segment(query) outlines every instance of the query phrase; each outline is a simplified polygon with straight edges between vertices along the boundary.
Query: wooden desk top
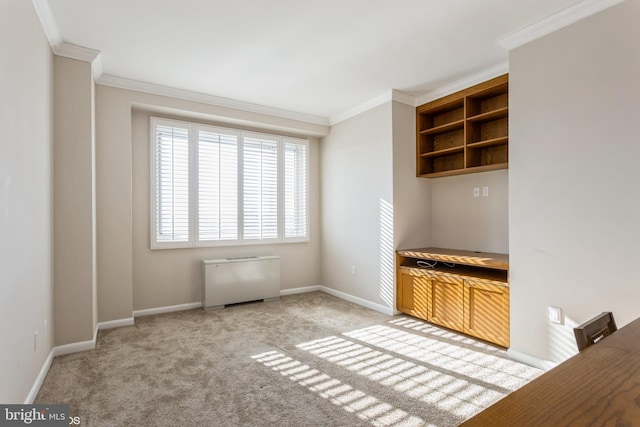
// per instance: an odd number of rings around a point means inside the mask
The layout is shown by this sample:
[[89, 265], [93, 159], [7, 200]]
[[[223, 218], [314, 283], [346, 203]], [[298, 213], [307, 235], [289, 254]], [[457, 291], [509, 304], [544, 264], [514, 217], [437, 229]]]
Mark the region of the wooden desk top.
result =
[[640, 426], [640, 319], [637, 319], [601, 341], [557, 366], [460, 425], [466, 427], [478, 426], [482, 427], [493, 426], [546, 426], [553, 427], [574, 426], [578, 427], [621, 426]]
[[426, 248], [402, 250], [397, 251], [398, 254], [406, 257], [433, 260], [473, 266], [475, 266], [505, 270], [509, 270], [509, 258], [508, 254], [501, 254], [451, 249], [438, 248]]

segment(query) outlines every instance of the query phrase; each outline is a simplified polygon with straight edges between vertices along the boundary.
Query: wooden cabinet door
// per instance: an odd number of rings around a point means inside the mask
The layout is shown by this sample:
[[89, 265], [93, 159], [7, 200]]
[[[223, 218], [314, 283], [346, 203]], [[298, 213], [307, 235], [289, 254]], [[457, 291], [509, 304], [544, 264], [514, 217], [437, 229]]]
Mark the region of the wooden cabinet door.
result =
[[433, 323], [455, 330], [462, 331], [463, 327], [464, 303], [464, 285], [462, 280], [450, 277], [440, 276], [433, 274], [429, 279], [429, 286], [427, 295], [428, 301], [428, 320]]
[[466, 280], [464, 288], [464, 327], [463, 332], [500, 345], [505, 347], [509, 346], [510, 333], [509, 328], [509, 288], [493, 284], [489, 284], [478, 281], [470, 281]]
[[397, 309], [402, 312], [422, 319], [427, 320], [427, 279], [423, 276], [415, 276], [401, 270], [398, 270], [398, 282]]

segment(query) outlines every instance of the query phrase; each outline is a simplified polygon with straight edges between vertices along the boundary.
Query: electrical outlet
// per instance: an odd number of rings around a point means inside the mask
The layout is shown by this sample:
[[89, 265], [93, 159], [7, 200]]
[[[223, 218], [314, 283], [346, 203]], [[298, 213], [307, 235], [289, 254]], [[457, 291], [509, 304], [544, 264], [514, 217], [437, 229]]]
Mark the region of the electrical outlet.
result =
[[562, 308], [550, 306], [548, 308], [548, 312], [549, 322], [557, 324], [563, 324]]
[[473, 196], [476, 197], [480, 197], [480, 188], [478, 187], [474, 187], [473, 190]]
[[351, 273], [354, 277], [355, 276], [357, 275], [357, 271], [356, 266], [352, 266], [351, 269]]
[[484, 186], [483, 188], [482, 186], [482, 196], [484, 197], [488, 197], [489, 195], [489, 188], [488, 186]]

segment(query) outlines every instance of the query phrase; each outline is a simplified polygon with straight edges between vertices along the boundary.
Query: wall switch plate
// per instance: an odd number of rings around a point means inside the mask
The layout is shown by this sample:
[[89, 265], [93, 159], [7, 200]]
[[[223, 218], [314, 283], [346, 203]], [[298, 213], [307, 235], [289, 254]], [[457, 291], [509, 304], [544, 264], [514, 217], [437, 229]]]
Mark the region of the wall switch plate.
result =
[[488, 186], [484, 186], [483, 188], [482, 186], [482, 196], [484, 197], [488, 197], [489, 195], [489, 188]]
[[559, 324], [563, 324], [562, 308], [550, 306], [548, 308], [548, 317], [550, 322], [553, 323]]
[[474, 187], [473, 190], [473, 196], [475, 197], [479, 197], [480, 195], [480, 188], [478, 187]]

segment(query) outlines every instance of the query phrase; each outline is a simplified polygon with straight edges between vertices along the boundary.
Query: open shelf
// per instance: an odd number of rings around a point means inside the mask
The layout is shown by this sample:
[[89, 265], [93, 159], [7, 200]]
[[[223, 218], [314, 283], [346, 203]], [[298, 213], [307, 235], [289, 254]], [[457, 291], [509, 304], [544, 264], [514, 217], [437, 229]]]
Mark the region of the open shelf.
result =
[[463, 148], [458, 150], [453, 150], [449, 153], [440, 155], [432, 154], [428, 153], [419, 159], [420, 167], [426, 174], [432, 174], [444, 172], [448, 172], [458, 170], [463, 170], [465, 167], [464, 152]]
[[508, 118], [505, 117], [494, 120], [481, 122], [471, 122], [467, 124], [467, 145], [479, 142], [508, 137]]
[[492, 145], [469, 149], [467, 150], [466, 167], [469, 168], [484, 166], [496, 166], [496, 169], [500, 169], [502, 165], [507, 166], [508, 162], [508, 148], [506, 144], [500, 145]]
[[431, 178], [508, 168], [508, 75], [501, 76], [423, 105], [416, 108], [417, 139], [416, 144], [416, 176]]
[[427, 158], [453, 154], [457, 153], [461, 153], [464, 151], [464, 147], [460, 146], [456, 147], [454, 147], [431, 152], [427, 152], [420, 155], [421, 157], [425, 157]]
[[467, 144], [467, 148], [482, 148], [491, 146], [507, 144], [508, 142], [508, 136], [503, 136], [505, 137], [500, 137], [481, 141]]
[[456, 122], [460, 122], [465, 119], [464, 112], [464, 100], [460, 99], [452, 99], [452, 100], [435, 104], [427, 110], [421, 111], [419, 106], [417, 109], [418, 115], [418, 126], [420, 130], [427, 130], [449, 125]]
[[508, 115], [508, 107], [503, 107], [505, 108], [501, 108], [483, 113], [473, 116], [467, 118], [467, 121], [475, 122], [479, 122], [497, 119], [502, 118], [506, 118]]
[[464, 120], [462, 119], [456, 121], [430, 128], [420, 131], [421, 134], [433, 134], [449, 132], [450, 131], [464, 128]]

